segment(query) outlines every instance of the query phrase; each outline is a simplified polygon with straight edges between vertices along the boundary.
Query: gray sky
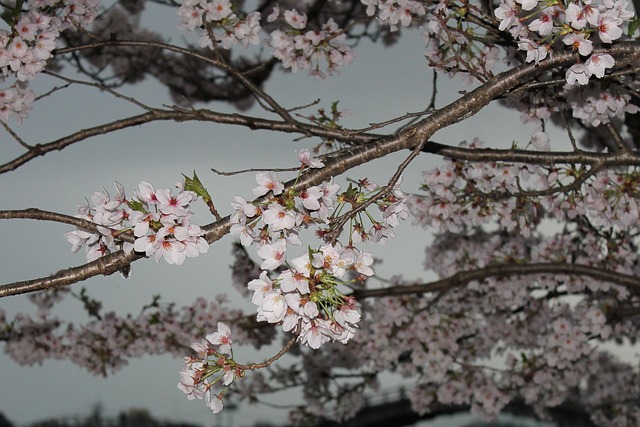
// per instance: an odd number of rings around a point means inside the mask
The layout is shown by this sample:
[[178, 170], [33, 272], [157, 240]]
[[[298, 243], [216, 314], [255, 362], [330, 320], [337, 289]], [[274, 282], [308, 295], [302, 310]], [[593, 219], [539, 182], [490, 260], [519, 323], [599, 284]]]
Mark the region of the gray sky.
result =
[[[112, 195], [114, 179], [122, 183], [130, 196], [140, 180], [150, 181], [157, 188], [168, 188], [185, 173], [197, 170], [222, 215], [230, 213], [229, 203], [235, 194], [251, 199], [251, 188], [256, 185], [252, 174], [224, 178], [208, 172], [211, 167], [228, 171], [256, 167], [289, 167], [296, 164], [295, 148], [308, 147], [317, 141], [292, 142], [290, 136], [201, 123], [155, 123], [86, 141], [34, 161], [9, 174], [0, 176], [1, 209], [36, 207], [69, 214], [75, 213], [76, 205], [104, 186]], [[212, 414], [202, 402], [189, 402], [176, 387], [181, 361], [169, 355], [130, 360], [129, 366], [110, 378], [97, 378], [65, 361], [47, 361], [41, 366], [21, 368], [6, 356], [0, 354], [0, 410], [13, 422], [24, 423], [48, 417], [88, 414], [94, 404], [100, 402], [109, 416], [132, 407], [149, 409], [154, 416], [212, 425]], [[341, 106], [354, 112], [344, 123], [353, 128], [425, 108], [431, 96], [431, 73], [425, 65], [422, 40], [414, 31], [391, 49], [363, 44], [357, 48], [355, 61], [339, 75], [319, 82], [303, 74], [276, 73], [266, 86], [267, 91], [287, 107], [307, 104], [320, 97], [324, 107], [339, 99]], [[91, 296], [104, 300], [104, 310], [135, 314], [155, 294], [180, 306], [191, 303], [199, 296], [212, 297], [218, 292], [226, 292], [236, 298], [236, 292], [230, 285], [230, 251], [232, 239], [228, 237], [212, 246], [208, 254], [186, 261], [181, 268], [144, 259], [133, 264], [133, 277], [126, 281], [118, 275], [94, 278], [75, 287], [86, 287]], [[83, 264], [84, 253], [72, 254], [63, 234], [73, 228], [61, 225], [31, 221], [0, 221], [1, 244], [0, 284], [48, 275], [62, 268]], [[121, 117], [124, 112], [138, 113], [126, 104], [84, 86], [61, 91], [37, 103], [28, 120], [15, 130], [29, 143], [44, 143], [78, 129]], [[423, 250], [430, 236], [407, 223], [398, 229], [398, 238], [384, 247], [371, 245], [368, 249], [385, 262], [375, 270], [384, 278], [401, 272], [411, 279], [421, 274]], [[518, 134], [504, 130], [519, 128], [518, 115], [500, 113], [500, 126], [494, 126], [497, 109], [490, 109], [466, 121], [462, 126], [435, 135], [439, 142], [454, 144], [478, 135], [492, 145], [508, 145]], [[391, 176], [402, 155], [395, 155], [352, 171], [337, 181], [344, 185], [344, 178], [369, 177], [380, 183]], [[133, 87], [129, 94], [155, 106], [171, 103], [164, 88], [151, 81]], [[420, 156], [410, 168], [402, 188], [409, 192], [417, 191], [421, 172], [437, 163], [437, 158]], [[262, 408], [245, 410], [235, 416], [235, 425], [248, 424], [269, 415], [281, 420], [285, 413]], [[466, 86], [441, 76], [438, 97], [440, 107]], [[9, 316], [24, 309], [34, 312], [24, 296], [0, 299], [0, 306]], [[7, 134], [1, 133], [0, 156], [3, 162], [18, 153], [17, 146]], [[75, 320], [81, 316], [79, 305], [69, 300], [56, 312], [62, 317]], [[45, 76], [33, 86], [39, 94], [53, 83]], [[192, 221], [203, 224], [212, 219], [201, 209]], [[518, 131], [521, 138], [528, 138], [531, 128]], [[263, 353], [256, 360], [271, 356]]]

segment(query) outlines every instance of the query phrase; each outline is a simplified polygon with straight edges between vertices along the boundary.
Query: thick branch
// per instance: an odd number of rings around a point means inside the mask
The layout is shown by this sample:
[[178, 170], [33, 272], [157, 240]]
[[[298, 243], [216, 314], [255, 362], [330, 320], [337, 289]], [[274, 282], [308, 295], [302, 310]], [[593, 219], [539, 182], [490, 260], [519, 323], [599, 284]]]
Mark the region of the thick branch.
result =
[[584, 165], [597, 165], [601, 164], [607, 168], [617, 166], [640, 166], [640, 153], [630, 151], [613, 153], [591, 152], [581, 150], [565, 152], [553, 152], [531, 151], [516, 149], [473, 149], [458, 147], [453, 147], [431, 142], [426, 144], [422, 151], [436, 154], [458, 160], [477, 162], [498, 162], [519, 163], [548, 165], [561, 164]]
[[[424, 141], [428, 141], [439, 130], [474, 115], [493, 100], [503, 96], [519, 86], [528, 82], [540, 74], [550, 69], [571, 64], [576, 61], [576, 56], [571, 54], [563, 54], [542, 62], [537, 65], [523, 65], [504, 72], [490, 79], [486, 83], [424, 119], [389, 136], [381, 138], [373, 142], [365, 137], [368, 143], [339, 152], [336, 156], [327, 158], [324, 168], [311, 170], [300, 177], [296, 184], [288, 183], [289, 187], [296, 191], [307, 188], [339, 175], [352, 168], [401, 150], [414, 148]], [[489, 156], [502, 153], [504, 161], [546, 163], [555, 154], [545, 153], [531, 153], [515, 150], [463, 150], [426, 143], [426, 149], [433, 153], [456, 158], [480, 161], [486, 161]], [[50, 278], [47, 278], [0, 287], [0, 297], [50, 287], [56, 285], [48, 285]], [[211, 244], [219, 239], [228, 232], [231, 225], [228, 216], [203, 228], [206, 240]], [[627, 61], [640, 57], [640, 43], [625, 43], [610, 48], [605, 51], [616, 57], [624, 56]], [[585, 162], [603, 162], [602, 155], [583, 152], [556, 154], [564, 163]], [[75, 269], [63, 284], [67, 284], [104, 273], [91, 263]], [[635, 164], [639, 160], [638, 155], [631, 153], [619, 153], [614, 155], [605, 155], [613, 164]], [[110, 265], [117, 265], [116, 270], [129, 264], [136, 257], [119, 252], [109, 256]], [[509, 151], [515, 160], [506, 156]], [[578, 274], [573, 269], [570, 274]]]
[[32, 292], [66, 286], [79, 282], [98, 275], [110, 275], [118, 271], [140, 257], [134, 252], [126, 253], [119, 251], [105, 256], [94, 261], [77, 267], [61, 270], [51, 276], [0, 286], [0, 298], [8, 296]]
[[391, 287], [378, 289], [369, 289], [355, 290], [353, 294], [358, 299], [386, 296], [393, 296], [419, 294], [447, 291], [451, 289], [462, 287], [473, 281], [478, 281], [493, 277], [523, 276], [545, 274], [562, 274], [578, 276], [585, 276], [626, 287], [630, 292], [640, 294], [640, 278], [597, 267], [577, 264], [559, 263], [536, 263], [532, 264], [506, 264], [492, 265], [481, 269], [459, 272], [447, 278], [424, 284]]
[[[404, 128], [394, 134], [363, 146], [354, 147], [339, 154], [334, 161], [325, 162], [325, 168], [305, 175], [299, 180], [296, 189], [306, 188], [343, 173], [352, 168], [400, 150], [413, 148], [423, 141], [428, 141], [437, 131], [474, 115], [493, 100], [505, 94], [549, 69], [570, 64], [576, 61], [576, 57], [571, 54], [560, 55], [536, 65], [523, 65], [499, 74], [469, 93], [413, 125]], [[612, 165], [637, 164], [640, 160], [640, 156], [635, 153], [622, 153], [603, 156], [597, 153], [579, 152], [555, 153], [529, 152], [522, 150], [461, 149], [428, 142], [422, 150], [463, 160], [486, 161], [492, 158], [502, 161], [526, 162], [544, 164], [557, 162], [566, 163], [598, 163], [604, 160]], [[606, 51], [615, 56], [640, 57], [640, 43], [616, 46]]]
[[[428, 141], [437, 130], [472, 116], [494, 99], [502, 97], [548, 69], [568, 65], [576, 61], [573, 54], [563, 54], [536, 65], [524, 65], [500, 74], [448, 106], [415, 124], [387, 137], [372, 134], [356, 133], [350, 130], [332, 129], [305, 123], [263, 119], [237, 114], [226, 114], [203, 110], [158, 110], [83, 130], [49, 143], [36, 145], [25, 154], [0, 166], [0, 174], [12, 171], [31, 160], [54, 150], [61, 150], [69, 145], [91, 137], [158, 120], [188, 121], [195, 120], [237, 125], [255, 129], [261, 129], [314, 136], [357, 145], [368, 145], [377, 140], [376, 146], [370, 147], [365, 155], [371, 160], [401, 149], [413, 148], [419, 141]], [[627, 152], [614, 154], [579, 151], [551, 153], [519, 150], [467, 149], [428, 142], [422, 151], [462, 160], [479, 161], [507, 161], [540, 164], [568, 163], [579, 164], [592, 164], [603, 161], [611, 165], [640, 165], [640, 154]], [[615, 56], [624, 56], [626, 60], [640, 56], [638, 44], [626, 43], [605, 50]], [[329, 177], [343, 172], [330, 172]], [[359, 159], [357, 164], [365, 163]], [[209, 57], [202, 60], [212, 61]]]
[[12, 171], [23, 165], [29, 161], [53, 151], [60, 151], [68, 146], [95, 136], [101, 135], [155, 121], [207, 121], [224, 124], [238, 125], [252, 129], [260, 129], [290, 133], [300, 133], [318, 136], [324, 138], [363, 144], [379, 138], [379, 136], [368, 134], [345, 136], [346, 132], [314, 125], [300, 123], [292, 124], [281, 121], [264, 119], [238, 114], [231, 114], [219, 113], [206, 110], [165, 110], [157, 109], [150, 112], [82, 130], [48, 143], [35, 145], [24, 154], [0, 166], [0, 174]]

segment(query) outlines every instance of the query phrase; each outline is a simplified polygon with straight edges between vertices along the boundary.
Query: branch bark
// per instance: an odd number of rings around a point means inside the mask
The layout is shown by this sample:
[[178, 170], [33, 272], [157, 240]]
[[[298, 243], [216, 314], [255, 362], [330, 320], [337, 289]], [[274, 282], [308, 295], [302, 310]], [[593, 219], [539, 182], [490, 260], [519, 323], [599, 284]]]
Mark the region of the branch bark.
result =
[[458, 272], [449, 277], [424, 284], [391, 287], [376, 289], [357, 289], [352, 294], [359, 300], [366, 298], [389, 296], [412, 295], [446, 291], [465, 286], [471, 281], [482, 280], [492, 277], [524, 276], [546, 274], [563, 274], [577, 276], [584, 276], [625, 287], [631, 292], [640, 295], [640, 279], [637, 277], [602, 268], [578, 264], [558, 263], [535, 263], [531, 264], [504, 264], [492, 265], [481, 269]]
[[[430, 139], [437, 131], [474, 115], [493, 100], [504, 96], [518, 87], [529, 82], [545, 71], [575, 63], [578, 58], [572, 54], [562, 54], [539, 63], [522, 65], [494, 76], [476, 89], [429, 116], [388, 136], [373, 140], [367, 135], [358, 137], [364, 143], [342, 151], [326, 159], [324, 168], [312, 170], [302, 175], [295, 184], [289, 181], [288, 186], [297, 192], [344, 173], [352, 168], [401, 150], [411, 149]], [[554, 153], [530, 152], [519, 150], [464, 150], [427, 142], [424, 148], [427, 152], [464, 160], [487, 161], [491, 158], [503, 161], [542, 163], [556, 162], [567, 163], [597, 163], [604, 162], [609, 165], [640, 165], [640, 157], [637, 153], [627, 152], [604, 154], [586, 152]], [[140, 256], [118, 252], [108, 256], [108, 262], [104, 259], [68, 270], [63, 270], [50, 277], [0, 286], [0, 297], [71, 284], [99, 274], [110, 274], [124, 267]], [[602, 51], [629, 62], [640, 57], [640, 42], [620, 44]], [[204, 227], [206, 241], [210, 244], [218, 240], [228, 232], [231, 225], [228, 216]], [[297, 126], [282, 122], [269, 122], [270, 127], [277, 125], [292, 130]], [[222, 115], [216, 113], [219, 118], [225, 118], [231, 121], [239, 120], [237, 115]], [[259, 119], [245, 117], [240, 120], [255, 124]], [[188, 118], [187, 112], [170, 112]], [[136, 118], [143, 123], [143, 115]], [[351, 135], [352, 140], [357, 140], [358, 136]], [[329, 131], [321, 127], [323, 133]], [[105, 263], [104, 268], [98, 261]], [[125, 127], [123, 122], [119, 128]], [[154, 112], [146, 114], [161, 114]]]
[[142, 257], [134, 252], [126, 253], [120, 251], [100, 258], [92, 262], [77, 267], [61, 270], [51, 276], [0, 286], [0, 298], [3, 297], [27, 293], [67, 286], [87, 279], [99, 275], [110, 275], [118, 271], [135, 260]]

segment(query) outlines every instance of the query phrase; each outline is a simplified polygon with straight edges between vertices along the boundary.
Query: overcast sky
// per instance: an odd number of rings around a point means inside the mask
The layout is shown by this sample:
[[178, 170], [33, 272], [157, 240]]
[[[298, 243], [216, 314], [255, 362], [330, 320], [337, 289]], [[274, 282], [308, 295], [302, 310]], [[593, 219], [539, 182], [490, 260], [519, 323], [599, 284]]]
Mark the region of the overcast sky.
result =
[[[289, 167], [296, 164], [295, 149], [312, 145], [315, 141], [293, 143], [290, 135], [259, 132], [213, 124], [156, 123], [85, 141], [32, 162], [11, 173], [0, 176], [1, 209], [36, 207], [69, 214], [75, 213], [76, 205], [104, 186], [113, 194], [114, 179], [122, 183], [130, 196], [141, 180], [152, 182], [157, 189], [171, 187], [181, 174], [196, 170], [223, 215], [230, 213], [229, 203], [235, 194], [251, 199], [251, 188], [256, 185], [252, 174], [229, 177], [215, 176], [209, 169], [234, 170], [261, 167]], [[189, 402], [176, 386], [182, 361], [169, 355], [130, 360], [129, 366], [110, 378], [98, 378], [65, 361], [48, 361], [41, 366], [23, 368], [4, 355], [0, 355], [0, 410], [13, 422], [24, 423], [44, 418], [88, 413], [99, 402], [109, 416], [132, 407], [149, 409], [153, 416], [212, 425], [212, 414], [202, 402]], [[425, 66], [423, 40], [414, 32], [394, 48], [372, 47], [365, 42], [357, 48], [355, 61], [338, 76], [319, 81], [302, 74], [275, 73], [265, 89], [287, 107], [307, 104], [319, 98], [326, 107], [336, 100], [354, 113], [345, 123], [353, 128], [425, 108], [430, 100], [432, 72]], [[187, 259], [182, 268], [144, 259], [133, 264], [133, 276], [127, 281], [118, 275], [94, 278], [73, 287], [86, 287], [91, 296], [104, 300], [104, 309], [134, 314], [156, 294], [180, 306], [192, 303], [198, 296], [213, 297], [218, 291], [236, 295], [230, 284], [230, 252], [232, 240], [229, 236], [211, 247], [209, 253], [194, 259]], [[0, 221], [1, 244], [0, 284], [48, 275], [62, 268], [83, 264], [83, 253], [71, 254], [63, 233], [73, 228], [61, 225], [31, 221]], [[90, 88], [70, 88], [37, 102], [27, 122], [15, 129], [29, 143], [45, 143], [75, 130], [139, 112]], [[430, 236], [407, 223], [398, 230], [398, 238], [385, 247], [373, 246], [368, 249], [385, 261], [375, 270], [382, 278], [401, 273], [412, 279], [420, 276], [424, 248]], [[499, 112], [499, 126], [495, 126], [497, 110], [492, 108], [466, 121], [464, 125], [436, 134], [436, 140], [453, 145], [479, 135], [491, 145], [504, 145], [519, 137], [526, 138], [532, 129], [518, 130], [518, 115]], [[368, 177], [381, 183], [392, 175], [402, 153], [352, 171], [336, 182], [344, 184], [344, 179]], [[152, 81], [133, 87], [129, 93], [154, 106], [171, 103], [164, 88]], [[420, 172], [436, 164], [440, 159], [421, 155], [409, 169], [403, 188], [410, 193], [418, 190]], [[234, 416], [236, 426], [271, 416], [282, 419], [285, 413], [260, 408], [244, 410]], [[457, 92], [466, 86], [440, 78], [438, 105], [457, 97]], [[0, 299], [0, 307], [10, 315], [32, 307], [23, 296]], [[1, 134], [0, 157], [3, 162], [21, 152], [7, 134]], [[71, 320], [81, 316], [79, 305], [68, 300], [56, 313]], [[43, 76], [34, 86], [39, 94], [52, 85], [51, 79]], [[210, 222], [210, 218], [201, 210], [192, 222]]]

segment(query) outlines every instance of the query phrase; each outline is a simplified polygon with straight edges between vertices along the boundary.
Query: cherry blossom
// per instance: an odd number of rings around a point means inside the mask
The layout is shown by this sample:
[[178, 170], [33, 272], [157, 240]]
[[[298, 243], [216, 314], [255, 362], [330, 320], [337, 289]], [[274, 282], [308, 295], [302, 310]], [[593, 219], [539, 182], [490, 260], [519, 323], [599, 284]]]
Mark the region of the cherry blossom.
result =
[[205, 337], [211, 344], [219, 346], [220, 352], [223, 353], [230, 354], [232, 341], [231, 337], [231, 333], [230, 329], [228, 325], [222, 322], [218, 322], [218, 331], [210, 334]]
[[[143, 181], [138, 185], [137, 199], [128, 200], [125, 195], [123, 186], [116, 182], [117, 194], [112, 200], [107, 190], [94, 193], [91, 198], [94, 206], [79, 205], [76, 216], [98, 224], [99, 235], [80, 230], [65, 233], [65, 237], [72, 245], [72, 251], [77, 252], [81, 247], [85, 246], [88, 260], [94, 260], [119, 249], [144, 253], [148, 257], [153, 256], [157, 261], [163, 259], [170, 264], [181, 265], [187, 257], [195, 257], [208, 251], [208, 245], [202, 237], [203, 232], [196, 224], [192, 224], [190, 220], [192, 213], [188, 208], [189, 204], [197, 200], [198, 196], [193, 192], [183, 190], [174, 196], [168, 188], [155, 190], [151, 184]], [[125, 232], [133, 228], [134, 243], [120, 242], [114, 237], [116, 231]]]
[[318, 159], [312, 158], [310, 150], [305, 148], [297, 151], [298, 158], [302, 164], [312, 168], [320, 168], [324, 167], [324, 163]]
[[[169, 190], [142, 180], [130, 198], [117, 182], [115, 192], [97, 191], [76, 209], [78, 229], [64, 234], [74, 253], [84, 248], [86, 260], [147, 258], [179, 265], [208, 251], [209, 243], [228, 233], [241, 243], [234, 243], [233, 285], [254, 305], [246, 311], [228, 309], [222, 295], [181, 308], [155, 299], [136, 316], [106, 312], [84, 292], [67, 291], [86, 308], [90, 320], [80, 328], [52, 314], [65, 292], [34, 294], [35, 314], [0, 315], [0, 330], [8, 356], [27, 366], [51, 358], [66, 358], [93, 373], [105, 375], [123, 367], [129, 358], [165, 352], [184, 356], [177, 387], [190, 400], [204, 400], [213, 413], [220, 413], [227, 398], [256, 402], [261, 394], [303, 385], [301, 410], [292, 417], [313, 426], [315, 415], [342, 421], [364, 405], [366, 393], [379, 393], [379, 378], [391, 374], [409, 385], [412, 408], [420, 414], [457, 405], [490, 420], [511, 403], [525, 404], [542, 418], [559, 406], [576, 401], [593, 422], [603, 425], [638, 425], [640, 416], [635, 400], [639, 374], [635, 365], [618, 360], [606, 346], [638, 335], [634, 311], [637, 304], [639, 180], [632, 114], [638, 113], [633, 96], [640, 89], [633, 63], [637, 21], [625, 0], [542, 2], [535, 0], [503, 0], [491, 6], [458, 1], [364, 0], [359, 3], [328, 2], [319, 10], [303, 2], [263, 4], [267, 19], [248, 2], [185, 0], [176, 5], [176, 26], [185, 31], [184, 40], [174, 45], [140, 26], [142, 5], [122, 3], [102, 11], [95, 0], [58, 2], [38, 0], [5, 10], [7, 29], [0, 30], [0, 72], [7, 85], [0, 93], [0, 119], [29, 156], [40, 156], [49, 145], [31, 146], [8, 126], [12, 119], [22, 123], [37, 97], [28, 85], [51, 63], [59, 68], [70, 51], [81, 72], [105, 92], [131, 102], [117, 91], [151, 73], [184, 103], [164, 110], [151, 108], [137, 118], [174, 116], [294, 133], [316, 145], [298, 149], [288, 168], [257, 172], [252, 201], [238, 194], [220, 208], [195, 175]], [[281, 105], [266, 92], [265, 80], [273, 70], [306, 71], [316, 79], [333, 75], [352, 62], [361, 39], [393, 45], [405, 28], [419, 28], [424, 41], [425, 67], [473, 86], [454, 103], [441, 108], [435, 97], [427, 110], [350, 130], [343, 126], [337, 100], [329, 109], [306, 115], [310, 101]], [[490, 101], [515, 110], [528, 130], [522, 141], [500, 140], [510, 148], [498, 148], [475, 139], [469, 143], [432, 142], [433, 132], [472, 115]], [[376, 277], [376, 244], [386, 244], [408, 219], [434, 233], [424, 254], [424, 278]], [[366, 177], [337, 176], [394, 148], [406, 154], [405, 160], [379, 184]], [[422, 185], [405, 192], [402, 174], [420, 150], [443, 161], [423, 174]], [[265, 117], [216, 112], [195, 103], [226, 99], [246, 110], [246, 96], [259, 102]], [[235, 359], [232, 346], [279, 347], [277, 356], [244, 366]], [[197, 226], [194, 204], [201, 201], [214, 217], [208, 225]], [[100, 130], [96, 128], [61, 139], [60, 144]], [[558, 126], [567, 131], [564, 142], [551, 137]], [[271, 365], [287, 352], [291, 358], [284, 366]], [[122, 47], [129, 58], [108, 57]], [[135, 49], [142, 44], [153, 60]]]
[[262, 270], [274, 270], [285, 262], [285, 255], [287, 243], [285, 239], [279, 239], [271, 244], [264, 244], [258, 248], [257, 253], [264, 260], [261, 265]]
[[284, 186], [278, 179], [277, 174], [269, 172], [261, 172], [256, 175], [256, 180], [259, 185], [253, 189], [253, 194], [256, 196], [261, 196], [266, 194], [271, 191], [274, 195], [278, 195], [282, 193]]
[[585, 62], [585, 67], [587, 72], [594, 76], [601, 79], [604, 75], [607, 68], [612, 68], [615, 62], [611, 56], [607, 54], [592, 54]]
[[[609, 44], [623, 37], [622, 25], [630, 20], [631, 16], [621, 1], [604, 1], [598, 5], [590, 2], [574, 1], [569, 2], [564, 11], [551, 4], [536, 9], [537, 1], [524, 1], [515, 3], [511, 0], [503, 0], [495, 11], [495, 15], [500, 21], [500, 30], [509, 30], [518, 43], [519, 49], [527, 52], [526, 61], [538, 63], [557, 50], [558, 44], [549, 43], [549, 36], [562, 36], [563, 44], [585, 56], [589, 55], [594, 49], [594, 40], [589, 38], [592, 32], [597, 32], [600, 43]], [[605, 68], [612, 68], [615, 63], [613, 57], [601, 58], [597, 56], [590, 61], [585, 73], [582, 63], [574, 64], [566, 73], [567, 84], [587, 85], [589, 77], [603, 78]], [[566, 24], [571, 25], [569, 30], [564, 29]], [[598, 61], [598, 66], [592, 63]]]

